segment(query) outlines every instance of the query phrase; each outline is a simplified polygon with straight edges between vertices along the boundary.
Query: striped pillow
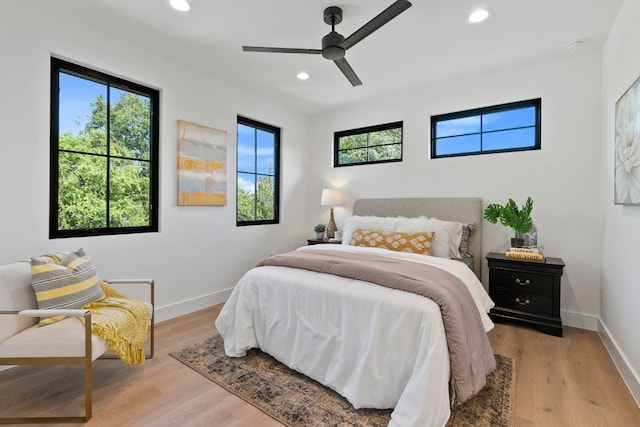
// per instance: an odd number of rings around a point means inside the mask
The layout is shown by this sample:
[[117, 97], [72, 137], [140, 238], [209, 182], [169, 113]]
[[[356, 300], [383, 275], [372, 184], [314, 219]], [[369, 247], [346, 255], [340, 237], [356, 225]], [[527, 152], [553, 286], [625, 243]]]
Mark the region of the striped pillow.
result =
[[[83, 250], [83, 249], [74, 252], [46, 254], [36, 258], [31, 258], [32, 278], [32, 286], [34, 290], [39, 309], [79, 309], [86, 304], [106, 297], [100, 285], [100, 280], [90, 259]], [[60, 320], [64, 317], [50, 317], [40, 319], [40, 324], [49, 324]]]
[[469, 258], [473, 256], [473, 255], [469, 249], [468, 241], [470, 236], [471, 231], [475, 230], [475, 223], [467, 223], [463, 225], [463, 230], [459, 248], [460, 253], [462, 258]]

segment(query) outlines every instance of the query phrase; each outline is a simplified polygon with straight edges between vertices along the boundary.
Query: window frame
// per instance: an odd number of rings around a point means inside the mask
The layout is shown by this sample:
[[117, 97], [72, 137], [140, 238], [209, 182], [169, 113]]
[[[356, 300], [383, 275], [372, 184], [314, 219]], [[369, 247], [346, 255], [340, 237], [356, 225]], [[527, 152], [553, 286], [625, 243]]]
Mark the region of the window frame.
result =
[[[243, 226], [279, 224], [280, 210], [280, 158], [281, 136], [281, 128], [239, 115], [237, 115], [236, 130], [236, 222], [236, 226]], [[239, 171], [238, 150], [238, 141], [237, 128], [240, 124], [274, 134], [274, 170], [272, 175], [274, 187], [274, 219], [243, 221], [238, 221], [238, 174], [242, 173], [247, 174], [252, 174], [256, 176], [255, 184], [254, 201], [257, 197], [258, 176], [263, 175], [257, 172], [257, 164], [254, 172]], [[255, 152], [257, 154], [257, 145], [254, 146]], [[256, 164], [258, 156], [254, 156]], [[254, 208], [254, 218], [256, 217]]]
[[[403, 147], [404, 133], [403, 120], [394, 122], [371, 126], [335, 132], [334, 133], [334, 167], [345, 167], [362, 165], [397, 162], [402, 162], [403, 158]], [[340, 153], [346, 150], [340, 150], [339, 146], [341, 137], [358, 135], [369, 134], [374, 132], [400, 128], [401, 137], [398, 143], [388, 145], [400, 145], [400, 157], [396, 159], [390, 159], [370, 161], [357, 162], [345, 164], [340, 164]], [[370, 146], [362, 147], [367, 149], [367, 153], [369, 153]]]
[[[49, 239], [61, 238], [158, 232], [159, 228], [159, 166], [160, 92], [156, 89], [112, 75], [51, 56], [51, 73], [50, 80], [51, 84], [50, 105], [50, 192], [49, 215]], [[91, 153], [93, 155], [107, 158], [106, 183], [106, 197], [107, 211], [106, 226], [98, 228], [82, 228], [67, 230], [58, 230], [59, 210], [59, 152], [70, 152], [65, 150], [60, 150], [59, 143], [59, 113], [60, 73], [65, 73], [140, 95], [150, 98], [150, 150], [148, 163], [150, 168], [149, 215], [149, 225], [143, 226], [121, 227], [111, 227], [109, 219], [109, 190], [110, 186], [109, 177], [110, 170], [109, 163], [112, 159], [120, 159], [141, 161], [138, 159], [132, 159], [111, 154], [109, 148], [110, 140], [106, 141], [107, 149], [105, 154]], [[111, 109], [107, 97], [107, 108]], [[109, 125], [107, 120], [107, 130]]]
[[[541, 150], [541, 98], [535, 98], [533, 99], [525, 100], [472, 109], [450, 113], [431, 116], [431, 124], [430, 155], [432, 159], [443, 158], [499, 153], [524, 151]], [[482, 131], [482, 116], [489, 114], [521, 109], [527, 107], [535, 107], [535, 123], [533, 126], [535, 130], [534, 145], [526, 147], [514, 147], [501, 149], [487, 150], [482, 149], [482, 136], [489, 133], [504, 131], [530, 128], [532, 126], [526, 126], [488, 131]], [[480, 133], [481, 147], [479, 151], [472, 151], [460, 153], [446, 154], [436, 155], [438, 139], [442, 140], [451, 137], [457, 137], [477, 134], [477, 132], [470, 133], [438, 138], [436, 134], [437, 127], [437, 123], [454, 119], [469, 118], [467, 117], [481, 116], [481, 125]]]

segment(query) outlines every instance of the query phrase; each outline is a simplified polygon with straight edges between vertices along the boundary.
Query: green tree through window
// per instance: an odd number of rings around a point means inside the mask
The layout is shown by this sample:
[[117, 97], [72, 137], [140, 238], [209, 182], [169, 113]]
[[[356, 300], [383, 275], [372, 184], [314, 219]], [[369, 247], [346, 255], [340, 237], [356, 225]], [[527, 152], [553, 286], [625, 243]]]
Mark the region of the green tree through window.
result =
[[52, 57], [51, 154], [50, 238], [63, 237], [158, 231], [158, 111], [159, 95], [158, 91], [61, 60]]
[[280, 129], [257, 121], [238, 116], [237, 127], [237, 225], [276, 224], [279, 220], [279, 151]]
[[334, 166], [345, 166], [374, 163], [402, 161], [403, 122], [395, 122], [386, 124], [337, 132], [334, 133]]

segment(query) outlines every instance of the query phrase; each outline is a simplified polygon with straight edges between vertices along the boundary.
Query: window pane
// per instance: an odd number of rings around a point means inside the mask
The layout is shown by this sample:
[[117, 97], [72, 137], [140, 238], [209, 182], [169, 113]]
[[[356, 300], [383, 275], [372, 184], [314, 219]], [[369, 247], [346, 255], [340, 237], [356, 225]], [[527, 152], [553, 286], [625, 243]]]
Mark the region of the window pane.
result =
[[257, 173], [268, 174], [275, 174], [274, 165], [275, 154], [274, 139], [274, 135], [273, 133], [258, 129], [256, 132], [257, 140]]
[[481, 137], [479, 133], [474, 135], [470, 135], [438, 139], [436, 141], [437, 150], [435, 155], [444, 155], [459, 154], [471, 152], [479, 152], [481, 149]]
[[149, 163], [132, 160], [114, 159], [111, 162], [109, 195], [110, 227], [128, 227], [149, 225], [150, 186], [149, 169]]
[[373, 132], [369, 133], [369, 146], [372, 146], [388, 144], [399, 143], [402, 137], [401, 133], [401, 129], [388, 129], [390, 130], [385, 130]]
[[111, 155], [148, 160], [150, 159], [150, 127], [151, 123], [150, 98], [112, 87], [110, 93], [110, 139]]
[[275, 210], [274, 209], [274, 201], [275, 191], [273, 178], [270, 176], [258, 175], [256, 206], [256, 220], [269, 220], [274, 219]]
[[366, 133], [362, 134], [358, 134], [354, 135], [343, 136], [339, 138], [339, 150], [344, 150], [356, 148], [366, 147], [368, 142], [367, 135]]
[[341, 165], [366, 162], [368, 161], [367, 148], [361, 149], [349, 150], [341, 152], [339, 157]]
[[369, 161], [381, 161], [388, 160], [397, 159], [401, 158], [401, 147], [398, 143], [393, 145], [388, 145], [375, 147], [371, 147], [369, 151]]
[[[105, 84], [61, 72], [59, 76], [58, 126], [59, 124], [58, 134], [61, 139], [59, 148], [63, 150], [74, 150], [93, 153], [105, 154], [107, 145], [106, 136], [106, 108], [107, 88]], [[75, 141], [71, 136], [79, 137], [84, 135], [84, 141]]]
[[487, 114], [483, 115], [483, 131], [486, 132], [496, 130], [510, 129], [519, 127], [534, 126], [536, 121], [535, 112], [535, 107], [531, 107], [521, 108], [519, 109]]
[[237, 167], [238, 171], [249, 172], [255, 172], [256, 147], [255, 136], [255, 129], [251, 127], [241, 124], [237, 124], [237, 159], [238, 163]]
[[481, 124], [480, 115], [475, 116], [446, 120], [437, 122], [436, 130], [438, 138], [475, 133], [481, 132]]
[[484, 134], [483, 139], [483, 150], [504, 150], [518, 148], [535, 147], [535, 128], [524, 128], [505, 131], [497, 131]]
[[255, 221], [255, 175], [246, 173], [238, 173], [237, 178], [237, 222], [248, 221]]
[[58, 230], [67, 230], [106, 227], [106, 169], [106, 158], [92, 155], [61, 152], [59, 156], [58, 190]]

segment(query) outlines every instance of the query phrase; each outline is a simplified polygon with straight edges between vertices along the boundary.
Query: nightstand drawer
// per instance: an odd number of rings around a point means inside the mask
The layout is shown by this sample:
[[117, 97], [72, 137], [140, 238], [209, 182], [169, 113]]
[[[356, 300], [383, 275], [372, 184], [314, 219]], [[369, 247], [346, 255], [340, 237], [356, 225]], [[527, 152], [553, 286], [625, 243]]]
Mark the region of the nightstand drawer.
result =
[[524, 293], [496, 291], [492, 296], [497, 307], [505, 308], [543, 316], [553, 316], [553, 300], [551, 296]]
[[551, 298], [553, 295], [553, 277], [549, 275], [540, 274], [527, 271], [512, 270], [506, 269], [492, 269], [490, 272], [490, 282], [496, 291], [508, 291], [520, 293], [534, 294]]

